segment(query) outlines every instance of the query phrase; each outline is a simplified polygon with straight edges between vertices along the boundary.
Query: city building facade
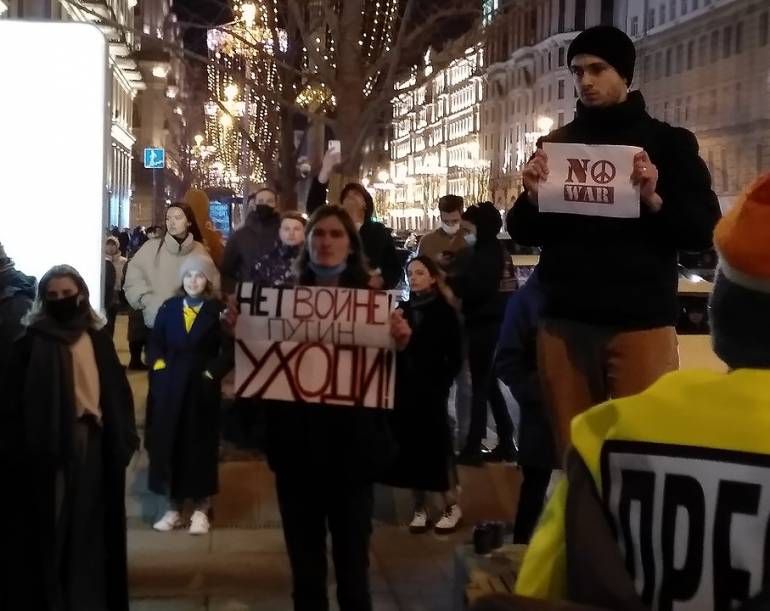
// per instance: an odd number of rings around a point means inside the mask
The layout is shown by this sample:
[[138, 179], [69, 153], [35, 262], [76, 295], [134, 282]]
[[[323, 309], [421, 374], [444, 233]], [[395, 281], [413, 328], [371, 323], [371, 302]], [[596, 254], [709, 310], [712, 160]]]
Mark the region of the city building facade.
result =
[[446, 67], [434, 70], [431, 60], [433, 51], [429, 50], [422, 65], [413, 67], [409, 78], [396, 84], [396, 91], [403, 91], [393, 99], [393, 126], [390, 143], [391, 166], [389, 179], [392, 183], [388, 223], [396, 229], [424, 230], [434, 226], [438, 216], [437, 203], [440, 196], [449, 193], [463, 196], [468, 204], [486, 199], [489, 170], [481, 155], [479, 136], [481, 125], [480, 111], [484, 93], [483, 79], [484, 51], [481, 43], [465, 50], [464, 56], [450, 62]]
[[770, 169], [770, 21], [770, 4], [765, 0], [658, 0], [628, 4], [626, 30], [634, 39], [637, 49], [636, 85], [643, 91], [650, 113], [658, 119], [692, 130], [698, 139], [701, 157], [709, 167], [714, 189], [724, 210], [730, 207], [739, 192], [759, 174]]
[[132, 177], [132, 162], [136, 140], [133, 134], [133, 102], [138, 92], [144, 88], [145, 84], [132, 55], [135, 51], [134, 20], [134, 8], [137, 0], [96, 0], [86, 3], [71, 2], [66, 0], [4, 0], [7, 11], [0, 11], [0, 17], [36, 20], [72, 21], [98, 24], [109, 40], [109, 60], [112, 74], [111, 125], [111, 158], [107, 174], [107, 189], [109, 201], [108, 224], [123, 227], [129, 227], [133, 184]]
[[[162, 225], [166, 204], [181, 199], [189, 171], [189, 152], [195, 132], [188, 116], [198, 110], [190, 100], [191, 93], [186, 68], [187, 63], [181, 53], [183, 45], [176, 15], [172, 12], [173, 0], [141, 0], [136, 9], [136, 25], [144, 33], [133, 57], [147, 86], [136, 98], [134, 121], [137, 154], [134, 161], [135, 190], [132, 205], [132, 225]], [[145, 168], [143, 151], [149, 148], [163, 149], [165, 160], [163, 168]]]

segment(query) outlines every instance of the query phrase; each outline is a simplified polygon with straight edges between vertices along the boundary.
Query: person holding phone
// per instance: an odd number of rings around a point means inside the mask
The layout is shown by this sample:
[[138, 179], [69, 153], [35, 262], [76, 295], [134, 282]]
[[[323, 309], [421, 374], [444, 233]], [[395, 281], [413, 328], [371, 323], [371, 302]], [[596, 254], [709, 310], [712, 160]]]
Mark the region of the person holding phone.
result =
[[[404, 273], [396, 251], [395, 243], [390, 230], [381, 223], [374, 220], [374, 203], [371, 195], [363, 185], [351, 182], [345, 185], [340, 196], [340, 205], [348, 212], [354, 223], [362, 243], [367, 266], [370, 274], [369, 287], [379, 289], [393, 289], [402, 280]], [[318, 176], [314, 178], [307, 198], [306, 211], [310, 215], [326, 203], [328, 183], [332, 171], [342, 161], [337, 141], [331, 141]]]
[[464, 201], [462, 197], [450, 193], [441, 197], [438, 204], [441, 224], [438, 228], [422, 237], [418, 247], [418, 256], [426, 256], [432, 258], [445, 272], [450, 269], [457, 253], [468, 246], [465, 236], [473, 232], [473, 226], [462, 221], [462, 215], [464, 207]]

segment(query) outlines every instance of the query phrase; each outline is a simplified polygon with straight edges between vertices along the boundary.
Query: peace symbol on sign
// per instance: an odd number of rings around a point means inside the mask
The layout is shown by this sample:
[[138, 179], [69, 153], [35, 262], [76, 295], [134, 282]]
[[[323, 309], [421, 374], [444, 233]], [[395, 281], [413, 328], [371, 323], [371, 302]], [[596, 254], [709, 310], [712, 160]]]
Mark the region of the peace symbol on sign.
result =
[[614, 164], [606, 160], [600, 160], [593, 164], [591, 168], [591, 176], [594, 181], [599, 184], [606, 184], [612, 181], [616, 175], [616, 168]]

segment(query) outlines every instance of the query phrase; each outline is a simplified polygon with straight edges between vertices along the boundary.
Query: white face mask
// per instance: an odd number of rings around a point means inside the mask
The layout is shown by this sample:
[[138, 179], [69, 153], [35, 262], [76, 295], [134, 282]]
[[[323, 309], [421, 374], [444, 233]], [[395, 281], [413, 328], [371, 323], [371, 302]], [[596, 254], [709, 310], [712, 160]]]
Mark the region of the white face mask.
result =
[[460, 227], [459, 223], [451, 225], [442, 222], [441, 226], [444, 232], [451, 236], [456, 234], [459, 231]]

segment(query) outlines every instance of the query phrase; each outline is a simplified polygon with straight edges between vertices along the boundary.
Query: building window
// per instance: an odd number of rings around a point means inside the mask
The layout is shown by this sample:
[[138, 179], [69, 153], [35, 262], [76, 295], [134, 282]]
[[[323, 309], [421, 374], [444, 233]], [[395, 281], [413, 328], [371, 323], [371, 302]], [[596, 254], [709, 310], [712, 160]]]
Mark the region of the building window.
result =
[[692, 8], [693, 10], [697, 10], [699, 7], [699, 0], [693, 0], [692, 3]]
[[665, 53], [665, 76], [667, 77], [671, 76], [672, 68], [672, 48], [669, 47]]
[[681, 114], [682, 110], [682, 101], [679, 97], [676, 101], [674, 115], [674, 123], [678, 125], [681, 123], [682, 118]]
[[638, 35], [638, 31], [639, 21], [638, 16], [633, 16], [631, 20], [631, 24], [630, 28], [631, 34], [632, 36], [636, 36]]
[[586, 0], [576, 0], [575, 7], [575, 30], [581, 30], [585, 29], [586, 4]]
[[681, 15], [685, 15], [687, 13], [688, 9], [688, 4], [687, 0], [681, 0]]
[[557, 57], [557, 63], [558, 67], [563, 67], [565, 64], [565, 47], [561, 46], [558, 48]]
[[688, 71], [693, 69], [694, 65], [695, 40], [690, 40], [687, 45], [687, 51], [686, 68]]
[[759, 21], [759, 46], [763, 47], [768, 44], [768, 35], [770, 23], [769, 17], [770, 13], [766, 11], [760, 14]]
[[736, 23], [735, 38], [735, 53], [738, 54], [742, 53], [743, 47], [743, 21]]
[[565, 115], [563, 111], [559, 111], [557, 117], [558, 117], [557, 122], [557, 126], [561, 128], [564, 124]]
[[705, 34], [700, 37], [698, 43], [698, 65], [701, 66], [705, 65], [707, 57], [708, 47], [708, 40]]
[[723, 31], [723, 52], [722, 54], [723, 58], [729, 58], [732, 52], [732, 26], [726, 26]]
[[683, 44], [679, 43], [676, 48], [676, 54], [675, 67], [676, 73], [681, 73], [683, 68], [684, 54], [684, 49]]
[[669, 9], [669, 19], [673, 21], [676, 17], [676, 0], [670, 0]]
[[710, 46], [710, 59], [711, 63], [715, 63], [718, 59], [719, 47], [719, 31], [715, 30], [711, 33]]
[[653, 9], [649, 9], [647, 15], [647, 29], [651, 29], [655, 27], [655, 10]]
[[666, 122], [668, 121], [668, 114], [669, 104], [668, 102], [664, 102], [663, 107], [663, 121]]
[[666, 8], [665, 4], [661, 4], [659, 10], [659, 22], [661, 25], [665, 23], [666, 19]]
[[552, 86], [550, 83], [548, 86], [548, 92], [547, 101], [550, 103], [552, 100]]
[[710, 93], [709, 116], [713, 116], [717, 114], [718, 105], [717, 94], [717, 89], [711, 89]]
[[654, 70], [654, 78], [657, 79], [661, 78], [662, 74], [662, 54], [659, 50], [655, 55]]
[[691, 98], [689, 95], [686, 99], [684, 109], [684, 122], [688, 124], [690, 117], [690, 112]]
[[643, 80], [651, 80], [653, 76], [650, 72], [651, 66], [651, 55], [645, 55], [643, 61]]
[[565, 82], [563, 79], [559, 79], [557, 85], [557, 98], [560, 100], [564, 99], [565, 91]]

